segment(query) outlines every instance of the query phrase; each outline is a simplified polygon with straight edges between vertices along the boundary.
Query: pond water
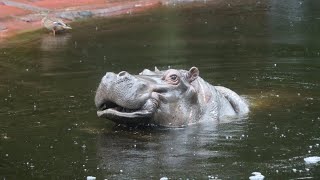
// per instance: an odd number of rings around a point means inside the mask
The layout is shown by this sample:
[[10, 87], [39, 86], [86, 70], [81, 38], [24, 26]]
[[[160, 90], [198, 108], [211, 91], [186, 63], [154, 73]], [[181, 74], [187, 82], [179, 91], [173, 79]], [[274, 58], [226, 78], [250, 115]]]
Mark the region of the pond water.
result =
[[[84, 179], [88, 176], [94, 176], [98, 179], [159, 179], [163, 177], [174, 179], [248, 179], [252, 172], [260, 172], [268, 179], [277, 179], [320, 178], [320, 164], [305, 164], [304, 158], [312, 156], [320, 156], [320, 70], [320, 11], [315, 7], [320, 7], [320, 1], [249, 1], [219, 1], [175, 4], [173, 1], [166, 6], [136, 15], [127, 15], [122, 17], [84, 21], [72, 25], [74, 29], [70, 33], [54, 37], [43, 30], [21, 35], [0, 46], [0, 179]], [[201, 123], [182, 129], [140, 128], [121, 128], [109, 121], [97, 117], [93, 100], [97, 85], [106, 71], [118, 72], [124, 70], [134, 74], [156, 65], [159, 69], [176, 68], [187, 69], [196, 65], [200, 71], [200, 76], [212, 84], [227, 86], [250, 100], [251, 111], [247, 118], [226, 122]]]

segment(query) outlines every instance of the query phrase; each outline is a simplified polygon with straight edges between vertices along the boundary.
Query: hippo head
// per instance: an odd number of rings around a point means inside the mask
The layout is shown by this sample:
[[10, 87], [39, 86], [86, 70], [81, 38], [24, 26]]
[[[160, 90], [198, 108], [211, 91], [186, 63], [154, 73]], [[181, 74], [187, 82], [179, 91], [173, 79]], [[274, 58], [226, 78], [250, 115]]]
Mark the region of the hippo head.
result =
[[198, 103], [198, 94], [193, 84], [193, 82], [199, 77], [199, 71], [196, 67], [192, 67], [189, 71], [183, 70], [170, 69], [165, 71], [159, 71], [156, 67], [154, 72], [146, 69], [138, 75], [132, 75], [125, 71], [123, 71], [117, 74], [111, 72], [107, 72], [101, 81], [96, 93], [95, 100], [95, 104], [98, 109], [97, 114], [99, 117], [103, 117], [120, 124], [143, 124], [148, 123], [170, 127], [180, 127], [185, 126], [198, 120], [202, 110]]

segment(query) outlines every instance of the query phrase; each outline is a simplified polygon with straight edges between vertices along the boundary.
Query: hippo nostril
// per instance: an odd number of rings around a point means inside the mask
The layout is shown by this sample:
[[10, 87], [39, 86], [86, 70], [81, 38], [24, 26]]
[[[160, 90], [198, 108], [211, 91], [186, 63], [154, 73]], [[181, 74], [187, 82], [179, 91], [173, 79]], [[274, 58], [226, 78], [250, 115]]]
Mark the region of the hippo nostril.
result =
[[128, 73], [125, 71], [121, 71], [118, 75], [118, 77], [124, 76]]

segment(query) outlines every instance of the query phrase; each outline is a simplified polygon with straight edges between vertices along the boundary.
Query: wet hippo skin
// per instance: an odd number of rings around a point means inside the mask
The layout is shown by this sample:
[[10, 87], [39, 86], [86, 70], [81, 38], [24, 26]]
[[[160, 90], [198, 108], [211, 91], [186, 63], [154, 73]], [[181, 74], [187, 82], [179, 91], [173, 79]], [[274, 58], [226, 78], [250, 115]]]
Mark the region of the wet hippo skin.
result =
[[132, 75], [125, 71], [116, 74], [108, 71], [103, 77], [96, 92], [95, 100], [95, 104], [98, 109], [97, 114], [100, 117], [106, 118], [120, 124], [153, 124], [168, 127], [182, 127], [205, 120], [212, 121], [216, 121], [221, 118], [239, 116], [247, 114], [249, 110], [247, 102], [235, 92], [225, 87], [211, 85], [200, 77], [198, 68], [193, 67], [188, 70], [183, 70], [171, 69], [163, 71], [158, 70], [156, 67], [154, 71], [146, 69], [137, 75]]

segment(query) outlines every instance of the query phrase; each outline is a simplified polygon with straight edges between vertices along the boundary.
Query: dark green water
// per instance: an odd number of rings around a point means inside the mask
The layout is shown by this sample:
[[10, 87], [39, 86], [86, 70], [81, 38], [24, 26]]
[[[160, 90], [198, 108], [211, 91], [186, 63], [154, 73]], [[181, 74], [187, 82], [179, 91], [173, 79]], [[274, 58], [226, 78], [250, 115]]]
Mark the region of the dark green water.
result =
[[[314, 1], [229, 1], [173, 5], [146, 12], [139, 15], [110, 19], [100, 19], [74, 24], [72, 33], [54, 37], [42, 31], [22, 35], [1, 45], [0, 54], [0, 179], [84, 179], [88, 176], [95, 176], [99, 179], [159, 179], [164, 176], [173, 179], [208, 179], [214, 177], [225, 179], [246, 179], [255, 171], [261, 172], [268, 179], [320, 178], [320, 164], [309, 165], [304, 163], [303, 157], [320, 156], [320, 32], [320, 2]], [[93, 100], [96, 87], [106, 71], [118, 72], [124, 70], [134, 74], [155, 66], [160, 69], [175, 68], [188, 69], [192, 66], [197, 66], [202, 77], [212, 84], [225, 86], [247, 97], [251, 104], [251, 112], [247, 118], [229, 122], [202, 123], [182, 129], [126, 129], [114, 127], [113, 123], [97, 118]]]

